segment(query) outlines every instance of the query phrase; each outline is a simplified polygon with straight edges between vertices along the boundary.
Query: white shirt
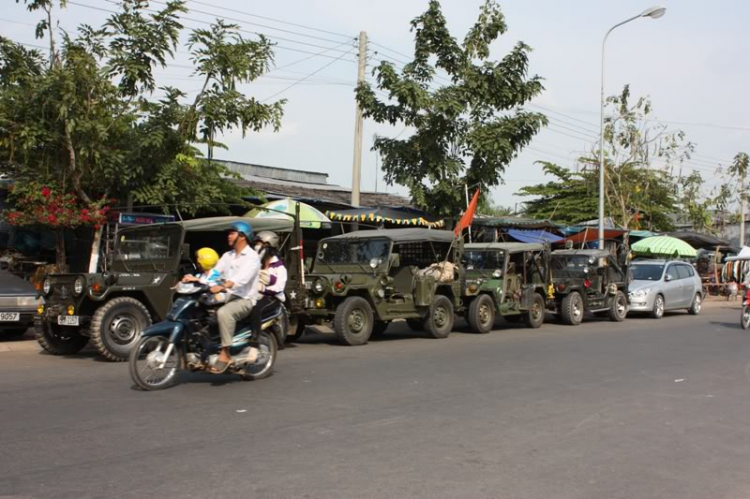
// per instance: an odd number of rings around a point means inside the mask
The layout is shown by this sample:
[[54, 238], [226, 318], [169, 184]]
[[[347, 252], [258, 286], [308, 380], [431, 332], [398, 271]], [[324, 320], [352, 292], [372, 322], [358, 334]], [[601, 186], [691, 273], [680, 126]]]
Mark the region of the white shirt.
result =
[[257, 253], [248, 245], [239, 254], [234, 250], [225, 253], [220, 259], [215, 268], [222, 276], [225, 281], [232, 281], [235, 285], [226, 291], [242, 299], [248, 299], [257, 302], [259, 298], [258, 286], [260, 266], [260, 259]]

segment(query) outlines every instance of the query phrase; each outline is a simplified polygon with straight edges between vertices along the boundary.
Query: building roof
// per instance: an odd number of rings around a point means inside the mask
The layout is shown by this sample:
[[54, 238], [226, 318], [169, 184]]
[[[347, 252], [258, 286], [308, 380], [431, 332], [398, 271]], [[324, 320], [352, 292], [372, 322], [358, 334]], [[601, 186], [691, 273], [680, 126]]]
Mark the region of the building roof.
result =
[[[354, 208], [351, 204], [351, 189], [336, 185], [327, 183], [328, 174], [324, 173], [274, 167], [222, 160], [215, 160], [224, 165], [231, 171], [240, 175], [242, 179], [231, 179], [238, 185], [263, 192], [269, 198], [279, 197], [283, 198], [290, 197], [317, 207], [332, 208]], [[365, 206], [409, 206], [409, 200], [401, 196], [388, 193], [372, 192], [363, 191], [360, 195], [360, 205]]]

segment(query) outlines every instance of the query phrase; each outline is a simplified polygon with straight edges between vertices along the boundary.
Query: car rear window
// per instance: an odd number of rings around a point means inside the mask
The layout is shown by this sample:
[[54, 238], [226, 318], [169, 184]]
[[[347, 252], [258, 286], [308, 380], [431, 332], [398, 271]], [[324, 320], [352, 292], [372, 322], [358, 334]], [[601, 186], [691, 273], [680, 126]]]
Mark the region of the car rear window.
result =
[[687, 266], [683, 265], [677, 265], [676, 268], [678, 276], [678, 279], [686, 279], [690, 277], [690, 274]]

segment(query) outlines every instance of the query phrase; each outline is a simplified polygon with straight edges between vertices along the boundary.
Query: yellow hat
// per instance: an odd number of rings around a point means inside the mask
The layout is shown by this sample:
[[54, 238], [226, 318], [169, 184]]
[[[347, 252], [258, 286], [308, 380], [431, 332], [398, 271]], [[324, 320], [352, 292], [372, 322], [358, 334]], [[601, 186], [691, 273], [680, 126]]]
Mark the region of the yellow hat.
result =
[[200, 249], [196, 252], [196, 256], [198, 265], [202, 271], [206, 272], [214, 268], [220, 258], [217, 252], [211, 248], [206, 247]]

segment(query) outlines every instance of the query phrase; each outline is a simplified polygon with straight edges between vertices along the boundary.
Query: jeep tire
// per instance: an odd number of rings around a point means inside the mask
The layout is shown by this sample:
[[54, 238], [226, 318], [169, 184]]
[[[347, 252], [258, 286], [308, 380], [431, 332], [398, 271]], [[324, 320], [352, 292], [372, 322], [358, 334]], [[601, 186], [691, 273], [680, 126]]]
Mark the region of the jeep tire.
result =
[[87, 345], [89, 338], [81, 335], [78, 329], [73, 327], [65, 327], [45, 321], [38, 325], [34, 328], [35, 336], [41, 347], [47, 352], [53, 355], [71, 355], [77, 353]]
[[417, 332], [422, 331], [423, 329], [423, 321], [419, 319], [406, 319], [406, 322], [408, 326], [412, 331]]
[[92, 343], [99, 353], [109, 361], [119, 362], [128, 360], [129, 353], [141, 337], [142, 332], [152, 324], [151, 316], [147, 308], [139, 300], [129, 297], [119, 297], [111, 300], [96, 310], [92, 318], [90, 330], [90, 335]]
[[527, 311], [523, 317], [525, 323], [528, 327], [536, 329], [540, 327], [544, 323], [545, 315], [545, 305], [544, 298], [539, 293], [535, 293]]
[[427, 316], [424, 320], [423, 327], [430, 337], [438, 339], [447, 338], [450, 334], [453, 328], [455, 318], [453, 305], [449, 298], [443, 295], [436, 295], [435, 300], [430, 308]]
[[564, 324], [569, 325], [578, 325], [582, 323], [585, 311], [582, 297], [578, 292], [574, 291], [565, 296], [566, 297], [562, 300], [560, 313]]
[[345, 299], [336, 309], [333, 323], [335, 335], [343, 344], [351, 346], [362, 345], [367, 343], [373, 331], [374, 323], [372, 307], [365, 299], [357, 296], [353, 296]]
[[472, 301], [469, 307], [467, 320], [472, 331], [481, 334], [486, 334], [492, 331], [494, 326], [495, 314], [495, 307], [493, 299], [488, 294], [481, 294]]
[[618, 290], [615, 296], [611, 307], [608, 313], [608, 316], [611, 321], [618, 322], [622, 322], [626, 318], [628, 311], [628, 303], [627, 298], [623, 291]]

